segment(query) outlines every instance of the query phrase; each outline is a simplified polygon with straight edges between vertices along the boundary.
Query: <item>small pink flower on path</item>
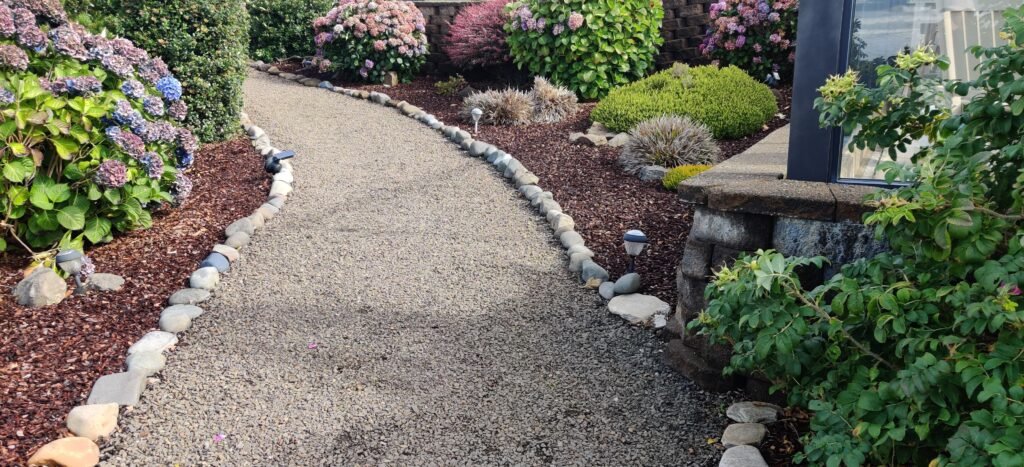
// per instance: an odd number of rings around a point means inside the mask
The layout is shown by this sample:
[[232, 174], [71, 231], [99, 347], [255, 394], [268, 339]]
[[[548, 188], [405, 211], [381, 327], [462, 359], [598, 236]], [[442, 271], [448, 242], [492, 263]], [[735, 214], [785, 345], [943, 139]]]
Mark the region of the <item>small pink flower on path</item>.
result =
[[227, 435], [220, 433], [214, 434], [213, 441], [216, 443], [222, 442], [225, 438], [226, 440]]
[[312, 350], [317, 349], [318, 345], [316, 342], [310, 342], [307, 347], [308, 349]]

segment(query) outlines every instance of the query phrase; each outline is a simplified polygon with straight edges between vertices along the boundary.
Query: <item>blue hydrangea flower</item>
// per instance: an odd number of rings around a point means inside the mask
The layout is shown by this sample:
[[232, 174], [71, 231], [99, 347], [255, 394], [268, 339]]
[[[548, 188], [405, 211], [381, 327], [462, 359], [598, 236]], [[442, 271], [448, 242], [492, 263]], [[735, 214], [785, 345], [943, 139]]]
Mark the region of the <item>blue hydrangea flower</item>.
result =
[[187, 152], [181, 148], [178, 148], [176, 151], [178, 158], [178, 162], [176, 166], [179, 169], [185, 169], [191, 166], [194, 162], [194, 158], [193, 154]]
[[182, 95], [182, 89], [181, 84], [178, 80], [171, 76], [167, 76], [160, 78], [156, 85], [157, 90], [161, 92], [166, 100], [171, 101], [176, 101], [180, 99]]
[[13, 103], [15, 99], [14, 93], [4, 88], [0, 88], [0, 104], [4, 105], [8, 105]]
[[151, 115], [159, 117], [164, 115], [165, 111], [163, 101], [158, 98], [150, 96], [146, 96], [143, 101], [143, 107], [146, 112]]
[[145, 93], [145, 89], [144, 85], [140, 82], [136, 80], [128, 80], [123, 83], [120, 88], [123, 93], [128, 97], [132, 99], [140, 99], [144, 97]]
[[75, 94], [88, 96], [98, 93], [102, 91], [102, 83], [94, 77], [90, 76], [79, 76], [77, 77], [66, 79], [66, 84], [69, 91]]

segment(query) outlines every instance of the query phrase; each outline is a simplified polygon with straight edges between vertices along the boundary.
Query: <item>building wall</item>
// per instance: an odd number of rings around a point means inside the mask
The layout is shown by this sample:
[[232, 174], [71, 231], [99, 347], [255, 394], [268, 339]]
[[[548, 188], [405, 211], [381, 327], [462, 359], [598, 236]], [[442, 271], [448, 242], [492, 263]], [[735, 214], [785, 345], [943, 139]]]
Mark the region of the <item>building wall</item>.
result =
[[[665, 41], [657, 58], [657, 62], [660, 67], [665, 67], [676, 61], [691, 61], [699, 59], [698, 47], [702, 40], [708, 21], [707, 11], [711, 0], [663, 0], [665, 15], [662, 30], [662, 35]], [[481, 0], [442, 0], [414, 1], [425, 17], [428, 40], [431, 45], [431, 52], [425, 71], [446, 71], [450, 63], [439, 46], [448, 33], [448, 26], [462, 8], [470, 4], [477, 3]]]

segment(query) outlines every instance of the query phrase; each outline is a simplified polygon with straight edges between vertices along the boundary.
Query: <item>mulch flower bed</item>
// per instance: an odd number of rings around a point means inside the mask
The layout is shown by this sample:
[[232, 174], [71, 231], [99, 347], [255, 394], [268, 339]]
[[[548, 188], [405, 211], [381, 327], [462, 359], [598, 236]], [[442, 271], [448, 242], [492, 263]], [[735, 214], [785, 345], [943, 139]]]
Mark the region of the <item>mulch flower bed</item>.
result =
[[[585, 132], [591, 124], [589, 116], [595, 104], [581, 104], [581, 112], [557, 124], [532, 124], [520, 126], [500, 126], [482, 125], [474, 138], [493, 144], [518, 159], [541, 179], [540, 186], [552, 192], [555, 199], [574, 220], [588, 247], [596, 254], [595, 261], [607, 268], [613, 279], [625, 273], [628, 261], [622, 245], [622, 237], [626, 230], [641, 229], [651, 240], [650, 248], [637, 259], [637, 269], [644, 281], [644, 291], [674, 305], [676, 297], [675, 270], [691, 226], [692, 208], [679, 200], [676, 193], [668, 191], [658, 182], [645, 182], [624, 172], [618, 164], [619, 148], [587, 147], [571, 143], [568, 137], [571, 132]], [[436, 93], [434, 83], [447, 78], [427, 76], [392, 88], [331, 80], [338, 86], [384, 93], [394, 100], [404, 100], [423, 109], [448, 124], [472, 131], [473, 125], [458, 118], [462, 100], [459, 96], [441, 96]], [[785, 118], [774, 118], [764, 130], [746, 138], [718, 142], [725, 158], [741, 153], [776, 129], [788, 123]], [[791, 90], [785, 89], [778, 92], [780, 113], [788, 116]], [[292, 60], [275, 64], [280, 70], [295, 73], [302, 71], [299, 61]], [[475, 89], [503, 88], [507, 84], [490, 81], [469, 81]], [[329, 77], [310, 73], [302, 73], [324, 79]]]
[[194, 182], [193, 194], [183, 207], [172, 209], [164, 208], [154, 212], [152, 228], [121, 235], [112, 242], [89, 250], [97, 271], [122, 275], [126, 280], [123, 290], [115, 293], [90, 292], [87, 296], [70, 296], [58, 305], [36, 309], [23, 308], [15, 303], [10, 290], [21, 278], [30, 261], [26, 254], [12, 253], [0, 254], [0, 439], [0, 465], [22, 464], [35, 448], [67, 433], [64, 420], [70, 408], [85, 402], [94, 381], [103, 375], [122, 371], [128, 346], [155, 327], [170, 293], [186, 286], [189, 276], [196, 266], [223, 237], [223, 230], [231, 222], [250, 213], [263, 203], [269, 188], [269, 178], [262, 168], [262, 159], [245, 137], [227, 142], [207, 145], [197, 154], [195, 166], [189, 172]]

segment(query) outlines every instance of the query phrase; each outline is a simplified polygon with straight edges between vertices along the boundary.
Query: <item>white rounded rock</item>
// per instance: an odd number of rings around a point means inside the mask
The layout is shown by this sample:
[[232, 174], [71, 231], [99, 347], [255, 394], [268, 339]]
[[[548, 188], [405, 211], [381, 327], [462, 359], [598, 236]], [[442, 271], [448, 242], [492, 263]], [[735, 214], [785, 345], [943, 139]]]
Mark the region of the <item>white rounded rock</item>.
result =
[[119, 409], [119, 405], [115, 403], [76, 406], [70, 411], [66, 420], [66, 427], [75, 435], [95, 441], [109, 437], [117, 427]]
[[219, 283], [220, 278], [218, 270], [214, 267], [204, 267], [193, 272], [190, 278], [190, 287], [200, 289], [211, 290], [215, 290]]

